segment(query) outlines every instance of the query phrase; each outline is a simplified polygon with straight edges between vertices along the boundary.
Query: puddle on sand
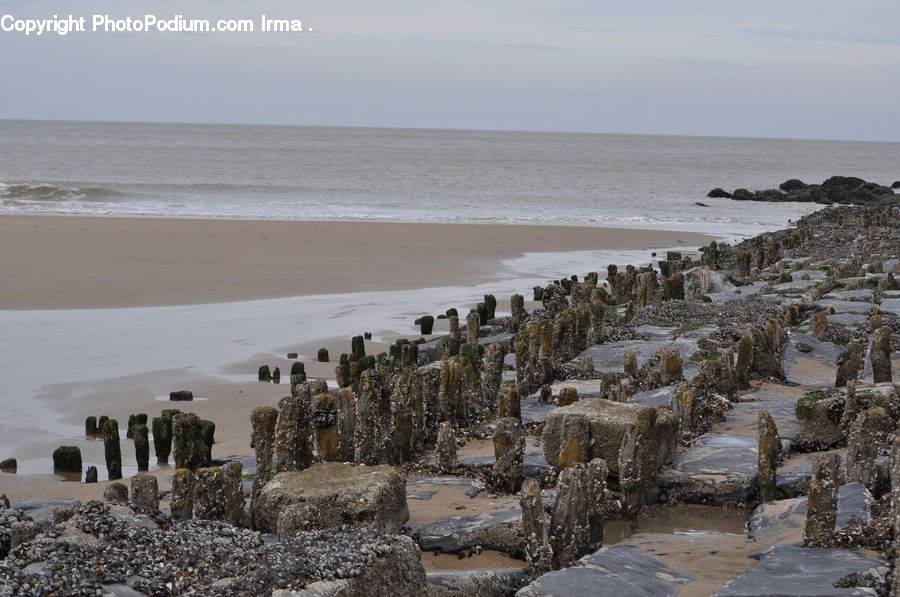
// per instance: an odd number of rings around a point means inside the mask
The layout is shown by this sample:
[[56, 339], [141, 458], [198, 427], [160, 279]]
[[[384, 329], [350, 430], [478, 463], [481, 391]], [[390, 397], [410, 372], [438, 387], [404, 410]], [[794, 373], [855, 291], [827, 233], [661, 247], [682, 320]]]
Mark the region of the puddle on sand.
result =
[[426, 573], [439, 572], [451, 572], [485, 570], [502, 570], [523, 568], [528, 565], [525, 561], [513, 558], [501, 552], [492, 550], [485, 550], [478, 554], [462, 558], [455, 554], [434, 554], [430, 552], [422, 552], [421, 559]]
[[686, 504], [680, 504], [673, 507], [659, 505], [651, 508], [648, 514], [639, 520], [611, 520], [606, 522], [604, 536], [604, 545], [609, 546], [623, 541], [637, 533], [669, 534], [674, 535], [721, 534], [745, 535], [745, 523], [752, 512], [747, 509], [726, 510], [720, 507]]
[[654, 507], [647, 516], [638, 521], [611, 521], [607, 523], [604, 544], [608, 546], [618, 543], [631, 546], [641, 552], [656, 558], [671, 568], [695, 578], [694, 582], [677, 586], [676, 591], [679, 597], [705, 597], [712, 594], [729, 580], [741, 574], [756, 563], [747, 556], [752, 552], [762, 550], [769, 546], [756, 543], [745, 535], [745, 524], [751, 513], [749, 509], [726, 510], [720, 507], [684, 504], [673, 507], [661, 505]]

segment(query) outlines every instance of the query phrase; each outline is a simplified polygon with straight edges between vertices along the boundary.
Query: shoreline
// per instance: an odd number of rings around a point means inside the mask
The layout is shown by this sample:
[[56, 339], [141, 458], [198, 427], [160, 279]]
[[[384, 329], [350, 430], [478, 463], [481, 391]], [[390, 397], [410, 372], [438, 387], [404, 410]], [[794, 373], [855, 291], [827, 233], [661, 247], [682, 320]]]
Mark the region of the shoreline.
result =
[[589, 227], [474, 224], [429, 224], [236, 220], [214, 220], [0, 215], [0, 266], [11, 282], [0, 288], [0, 310], [46, 310], [191, 305], [380, 290], [407, 290], [459, 284], [471, 285], [504, 277], [522, 277], [500, 262], [520, 257], [529, 252], [552, 252], [661, 249], [680, 246], [693, 251], [717, 237], [691, 232]]

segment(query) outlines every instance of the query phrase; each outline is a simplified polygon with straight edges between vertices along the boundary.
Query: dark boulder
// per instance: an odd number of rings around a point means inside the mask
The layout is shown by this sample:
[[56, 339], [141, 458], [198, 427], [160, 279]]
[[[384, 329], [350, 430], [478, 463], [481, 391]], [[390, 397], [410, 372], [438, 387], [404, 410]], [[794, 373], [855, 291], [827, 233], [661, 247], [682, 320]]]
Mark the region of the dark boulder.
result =
[[193, 395], [191, 391], [185, 390], [176, 391], [170, 392], [169, 397], [169, 401], [193, 401]]
[[707, 197], [712, 198], [732, 198], [732, 194], [718, 187], [711, 190], [707, 195]]
[[755, 198], [753, 193], [746, 189], [740, 188], [742, 189], [736, 189], [732, 195], [732, 199], [741, 201], [752, 200]]
[[809, 185], [804, 183], [798, 179], [789, 179], [779, 185], [779, 189], [785, 192], [795, 191], [808, 188]]
[[779, 202], [787, 200], [787, 195], [786, 195], [780, 191], [773, 189], [767, 189], [769, 190], [756, 191], [754, 199], [758, 201]]

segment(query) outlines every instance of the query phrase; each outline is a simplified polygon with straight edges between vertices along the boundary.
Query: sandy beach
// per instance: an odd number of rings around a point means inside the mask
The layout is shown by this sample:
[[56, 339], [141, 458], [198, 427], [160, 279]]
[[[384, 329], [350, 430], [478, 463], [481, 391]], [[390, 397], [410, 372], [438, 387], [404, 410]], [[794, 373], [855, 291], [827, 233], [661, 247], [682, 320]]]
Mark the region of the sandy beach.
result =
[[710, 236], [686, 232], [585, 227], [329, 222], [142, 219], [41, 216], [0, 216], [0, 271], [4, 271], [4, 283], [0, 288], [0, 309], [75, 309], [197, 304], [319, 294], [471, 284], [504, 275], [497, 262], [527, 253], [614, 249], [640, 249], [682, 246], [692, 249], [709, 242]]
[[[0, 287], [0, 307], [4, 330], [27, 339], [23, 344], [8, 343], [2, 394], [7, 411], [3, 457], [19, 458], [19, 475], [0, 474], [0, 491], [10, 497], [47, 496], [88, 498], [98, 496], [103, 488], [63, 481], [49, 472], [49, 456], [56, 445], [80, 445], [86, 464], [97, 464], [104, 479], [102, 443], [79, 436], [85, 416], [106, 414], [121, 421], [134, 412], [156, 413], [170, 404], [160, 399], [182, 386], [209, 400], [195, 401], [189, 408], [218, 422], [216, 457], [249, 453], [249, 410], [254, 406], [275, 405], [288, 387], [254, 382], [255, 370], [263, 362], [289, 369], [288, 351], [298, 352], [313, 376], [333, 377], [333, 363], [317, 363], [310, 357], [323, 345], [336, 357], [349, 348], [349, 334], [374, 326], [375, 340], [366, 347], [371, 352], [382, 350], [386, 340], [416, 331], [411, 322], [419, 310], [444, 309], [479, 293], [498, 291], [501, 312], [509, 308], [502, 292], [528, 292], [521, 275], [501, 263], [534, 252], [608, 251], [682, 247], [693, 250], [711, 239], [696, 233], [583, 227], [370, 223], [334, 223], [22, 216], [0, 218], [0, 262], [6, 283]], [[125, 463], [133, 465], [133, 445], [123, 440]], [[47, 353], [55, 355], [51, 372], [45, 362]], [[397, 290], [420, 289], [416, 294]]]

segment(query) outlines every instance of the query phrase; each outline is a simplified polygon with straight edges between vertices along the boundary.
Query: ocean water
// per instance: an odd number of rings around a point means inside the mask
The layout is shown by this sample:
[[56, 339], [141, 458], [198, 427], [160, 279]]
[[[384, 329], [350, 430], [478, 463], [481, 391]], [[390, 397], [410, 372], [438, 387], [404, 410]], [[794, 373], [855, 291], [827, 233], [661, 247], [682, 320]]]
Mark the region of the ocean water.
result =
[[817, 207], [806, 204], [742, 203], [704, 197], [711, 188], [772, 188], [789, 177], [816, 183], [833, 174], [853, 175], [888, 184], [900, 177], [900, 143], [880, 143], [621, 135], [353, 128], [17, 121], [0, 121], [0, 213], [21, 213], [218, 218], [551, 224], [694, 230], [737, 236], [778, 228]]

